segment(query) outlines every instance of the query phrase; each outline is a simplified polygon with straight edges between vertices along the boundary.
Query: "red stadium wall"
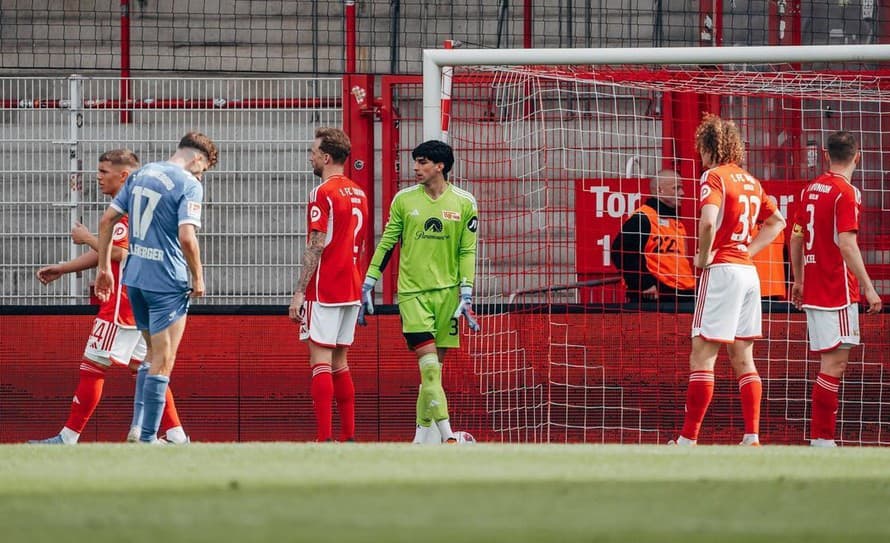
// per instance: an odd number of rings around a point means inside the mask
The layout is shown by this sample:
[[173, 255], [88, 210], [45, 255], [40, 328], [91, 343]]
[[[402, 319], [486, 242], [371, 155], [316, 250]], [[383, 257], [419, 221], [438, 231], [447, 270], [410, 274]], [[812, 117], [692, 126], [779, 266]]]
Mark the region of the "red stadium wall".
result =
[[[673, 435], [681, 424], [687, 373], [689, 314], [635, 313], [512, 314], [509, 319], [484, 318], [489, 331], [509, 321], [543, 388], [550, 441], [660, 442]], [[185, 429], [195, 441], [302, 441], [314, 438], [306, 347], [296, 339], [296, 327], [282, 316], [192, 315], [181, 347], [172, 384]], [[17, 442], [56, 434], [64, 422], [77, 378], [77, 368], [92, 318], [87, 315], [0, 316], [0, 442]], [[419, 379], [413, 355], [404, 347], [397, 315], [372, 316], [369, 327], [359, 328], [350, 361], [357, 392], [357, 434], [361, 441], [408, 441], [413, 435], [414, 407]], [[765, 318], [764, 329], [774, 341], [757, 343], [758, 366], [765, 381], [762, 435], [767, 443], [803, 443], [809, 383], [818, 367], [812, 354], [808, 356], [799, 338], [806, 337], [802, 315], [780, 315], [775, 319]], [[887, 394], [882, 378], [890, 359], [885, 315], [862, 317], [868, 364], [850, 366], [846, 396], [860, 397], [864, 406], [863, 419], [874, 423], [841, 428], [850, 440], [871, 439], [890, 430], [890, 416], [884, 416], [880, 397]], [[490, 408], [490, 383], [477, 376], [479, 364], [463, 349], [446, 360], [445, 383], [455, 428], [468, 430], [483, 440], [502, 440]], [[130, 421], [133, 379], [124, 368], [109, 370], [103, 398], [81, 441], [123, 441]], [[723, 353], [718, 364], [716, 396], [703, 427], [703, 442], [730, 443], [742, 433], [735, 380]], [[579, 429], [591, 425], [591, 407], [599, 413], [622, 413], [600, 409], [603, 402], [608, 407], [627, 407], [636, 415], [596, 415], [595, 431]], [[547, 360], [570, 360], [581, 365], [548, 364]], [[602, 366], [601, 372], [586, 372], [583, 367]], [[601, 384], [606, 393], [592, 394]]]

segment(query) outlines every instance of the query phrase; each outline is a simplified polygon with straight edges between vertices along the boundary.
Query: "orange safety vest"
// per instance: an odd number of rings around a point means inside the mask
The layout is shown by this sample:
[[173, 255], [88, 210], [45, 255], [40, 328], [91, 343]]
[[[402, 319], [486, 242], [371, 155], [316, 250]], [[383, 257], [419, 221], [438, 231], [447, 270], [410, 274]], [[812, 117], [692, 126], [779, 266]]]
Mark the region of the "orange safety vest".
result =
[[[771, 243], [752, 259], [759, 275], [762, 297], [777, 297], [781, 299], [786, 299], [787, 291], [785, 275], [785, 265], [783, 252], [784, 244], [784, 232], [780, 232], [778, 236]], [[759, 228], [752, 233], [756, 235]]]
[[650, 226], [650, 233], [644, 251], [647, 269], [661, 283], [669, 287], [679, 290], [695, 290], [695, 277], [687, 250], [685, 225], [676, 218], [660, 218], [655, 209], [647, 205], [643, 205], [634, 212], [643, 212], [649, 220]]

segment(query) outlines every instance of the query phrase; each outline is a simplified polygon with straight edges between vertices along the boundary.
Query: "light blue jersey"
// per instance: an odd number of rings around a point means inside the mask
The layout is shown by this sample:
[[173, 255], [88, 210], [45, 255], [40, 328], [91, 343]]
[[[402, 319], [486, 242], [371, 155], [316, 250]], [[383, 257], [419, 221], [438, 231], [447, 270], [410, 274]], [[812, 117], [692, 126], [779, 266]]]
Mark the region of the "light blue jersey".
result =
[[129, 252], [122, 280], [126, 286], [154, 292], [182, 292], [188, 289], [188, 270], [179, 239], [179, 225], [192, 224], [199, 228], [201, 224], [202, 185], [193, 175], [179, 166], [168, 162], [155, 162], [141, 168], [132, 174], [110, 205], [115, 210], [129, 215], [130, 239]]

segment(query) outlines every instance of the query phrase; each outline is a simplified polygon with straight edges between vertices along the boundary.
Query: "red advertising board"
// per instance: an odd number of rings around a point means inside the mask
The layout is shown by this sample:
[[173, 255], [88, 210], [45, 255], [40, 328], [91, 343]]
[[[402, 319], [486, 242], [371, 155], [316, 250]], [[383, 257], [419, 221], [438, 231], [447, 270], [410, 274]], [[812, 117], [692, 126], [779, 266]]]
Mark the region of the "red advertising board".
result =
[[[603, 178], [599, 179], [576, 179], [575, 184], [576, 262], [578, 281], [584, 281], [620, 274], [612, 263], [611, 246], [623, 223], [649, 196], [650, 179], [646, 178]], [[762, 182], [765, 190], [774, 199], [781, 213], [789, 220], [784, 240], [789, 239], [792, 219], [791, 213], [797, 211], [795, 206], [805, 182], [797, 181], [774, 180]], [[694, 218], [697, 214], [694, 197], [697, 193], [695, 180], [685, 180], [683, 186], [685, 194], [680, 214], [690, 239], [686, 243], [691, 256], [696, 249], [696, 226]], [[623, 289], [619, 284], [585, 292], [583, 302], [623, 302]]]

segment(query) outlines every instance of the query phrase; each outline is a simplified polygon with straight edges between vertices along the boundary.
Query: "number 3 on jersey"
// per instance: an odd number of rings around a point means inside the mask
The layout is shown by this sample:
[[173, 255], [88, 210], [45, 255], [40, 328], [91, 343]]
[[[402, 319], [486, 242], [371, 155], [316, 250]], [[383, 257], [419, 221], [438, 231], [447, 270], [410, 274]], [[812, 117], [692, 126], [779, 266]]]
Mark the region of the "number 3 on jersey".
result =
[[760, 212], [761, 202], [760, 197], [752, 195], [742, 194], [738, 197], [738, 202], [742, 205], [743, 209], [739, 217], [740, 224], [736, 230], [742, 229], [732, 234], [731, 240], [747, 244], [751, 242], [751, 232], [755, 225]]
[[811, 251], [813, 247], [815, 235], [814, 223], [815, 219], [815, 206], [811, 203], [806, 205], [805, 210], [808, 216], [808, 219], [806, 227], [808, 234], [808, 238], [805, 247], [807, 251]]
[[155, 209], [161, 197], [160, 193], [141, 186], [138, 186], [133, 189], [132, 209], [130, 213], [131, 232], [133, 236], [139, 239], [144, 240], [152, 221]]

